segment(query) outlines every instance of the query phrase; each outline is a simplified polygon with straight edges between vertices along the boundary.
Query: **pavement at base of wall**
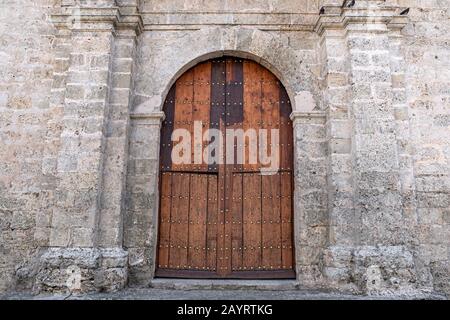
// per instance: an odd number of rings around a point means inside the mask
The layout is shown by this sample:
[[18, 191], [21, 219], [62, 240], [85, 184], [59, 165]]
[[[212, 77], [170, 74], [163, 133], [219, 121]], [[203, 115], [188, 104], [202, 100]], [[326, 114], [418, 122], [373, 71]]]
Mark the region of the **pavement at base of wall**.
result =
[[0, 300], [446, 300], [446, 297], [438, 294], [421, 293], [371, 296], [307, 291], [301, 290], [276, 291], [270, 290], [181, 290], [165, 289], [143, 288], [131, 288], [125, 290], [113, 293], [95, 293], [79, 295], [75, 294], [59, 295], [35, 295], [20, 293], [11, 293], [0, 295]]

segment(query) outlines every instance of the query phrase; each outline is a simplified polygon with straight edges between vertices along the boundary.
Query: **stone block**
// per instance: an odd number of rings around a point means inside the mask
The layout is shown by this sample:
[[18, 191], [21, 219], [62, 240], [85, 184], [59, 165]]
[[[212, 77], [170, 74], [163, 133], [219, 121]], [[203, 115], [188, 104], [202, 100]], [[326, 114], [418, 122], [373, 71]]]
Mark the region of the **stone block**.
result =
[[347, 154], [351, 153], [352, 145], [352, 143], [350, 139], [339, 139], [335, 138], [337, 139], [331, 139], [330, 142], [329, 146], [331, 154]]
[[66, 89], [66, 98], [72, 100], [83, 100], [85, 97], [85, 88], [83, 85], [77, 84], [67, 84]]

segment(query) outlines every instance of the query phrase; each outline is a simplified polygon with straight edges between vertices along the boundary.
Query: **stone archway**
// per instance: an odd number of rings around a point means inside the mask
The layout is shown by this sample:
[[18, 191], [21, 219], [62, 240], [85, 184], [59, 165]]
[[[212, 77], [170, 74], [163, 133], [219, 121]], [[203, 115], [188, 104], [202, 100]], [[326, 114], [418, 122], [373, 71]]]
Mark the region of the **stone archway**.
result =
[[[205, 28], [183, 37], [166, 37], [162, 39], [141, 39], [141, 47], [142, 59], [138, 64], [138, 71], [136, 76], [135, 91], [136, 96], [133, 106], [133, 112], [139, 114], [160, 111], [166, 95], [173, 84], [183, 73], [200, 62], [224, 56], [230, 56], [252, 60], [260, 64], [272, 72], [284, 85], [293, 105], [293, 111], [308, 112], [316, 110], [316, 102], [320, 94], [320, 90], [317, 86], [317, 82], [312, 80], [316, 77], [308, 66], [303, 63], [302, 59], [288, 43], [287, 38], [255, 29], [235, 27], [231, 28]], [[151, 43], [153, 47], [151, 56], [146, 55], [146, 47]], [[161, 43], [160, 48], [157, 42]]]

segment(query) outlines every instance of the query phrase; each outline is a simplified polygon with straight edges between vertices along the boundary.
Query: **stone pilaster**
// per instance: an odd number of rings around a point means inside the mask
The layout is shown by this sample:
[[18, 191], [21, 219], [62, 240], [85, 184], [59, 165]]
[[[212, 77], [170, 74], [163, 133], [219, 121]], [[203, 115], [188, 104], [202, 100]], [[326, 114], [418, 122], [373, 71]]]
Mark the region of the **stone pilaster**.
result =
[[60, 179], [60, 184], [58, 190], [58, 203], [52, 218], [52, 228], [50, 238], [50, 246], [61, 247], [94, 247], [97, 240], [97, 229], [100, 206], [100, 195], [102, 187], [103, 153], [104, 155], [107, 112], [111, 81], [110, 68], [113, 45], [113, 37], [112, 30], [95, 31], [81, 30], [73, 30], [71, 37], [71, 48], [66, 84], [66, 92], [64, 104], [63, 129], [61, 136], [62, 141], [58, 159], [58, 175]]
[[385, 15], [392, 14], [374, 1], [364, 2], [354, 9], [346, 9], [343, 13], [344, 17], [348, 17], [347, 32], [347, 43], [349, 52], [352, 88], [352, 103], [350, 116], [353, 123], [352, 159], [355, 173], [354, 178], [355, 196], [358, 200], [355, 204], [355, 209], [361, 216], [361, 226], [360, 241], [361, 245], [393, 244], [402, 242], [399, 232], [402, 224], [401, 209], [402, 200], [400, 191], [397, 143], [395, 130], [392, 83], [390, 63], [389, 38], [387, 24], [391, 18]]
[[150, 100], [136, 108], [131, 115], [131, 127], [127, 179], [127, 188], [124, 236], [124, 245], [130, 254], [130, 284], [141, 284], [150, 281], [154, 274], [158, 228], [159, 174], [159, 151], [160, 131], [164, 115], [163, 111], [157, 111], [160, 107], [159, 102]]
[[105, 154], [103, 176], [103, 186], [101, 202], [101, 210], [99, 228], [99, 246], [104, 247], [122, 246], [123, 240], [123, 213], [125, 209], [126, 174], [128, 158], [128, 148], [130, 128], [130, 107], [133, 96], [133, 90], [136, 48], [136, 37], [141, 31], [140, 18], [134, 16], [136, 20], [134, 25], [126, 24], [116, 28], [115, 38], [111, 66], [111, 87], [109, 103], [108, 119], [106, 129]]
[[360, 218], [355, 212], [353, 197], [354, 192], [352, 167], [351, 146], [352, 123], [350, 118], [349, 107], [351, 99], [351, 91], [348, 52], [345, 37], [345, 30], [339, 29], [325, 29], [321, 35], [321, 56], [324, 63], [322, 69], [322, 79], [324, 90], [324, 101], [326, 105], [326, 130], [329, 154], [327, 166], [328, 172], [328, 191], [330, 234], [329, 240], [332, 245], [336, 243], [351, 245], [357, 243]]
[[328, 233], [327, 217], [326, 172], [327, 147], [326, 142], [325, 114], [319, 111], [302, 112], [294, 111], [290, 117], [293, 122], [294, 142], [294, 207], [294, 232], [296, 251], [296, 270], [299, 283], [301, 288], [317, 288], [322, 286], [322, 280], [321, 259], [327, 243]]
[[345, 30], [342, 19], [342, 1], [323, 1], [319, 20], [315, 30], [320, 35], [319, 52], [319, 57], [322, 64], [321, 73], [321, 84], [323, 92], [323, 101], [325, 105], [326, 123], [326, 138], [328, 150], [327, 165], [328, 222], [329, 230], [327, 247], [322, 258], [323, 266], [323, 273], [331, 287], [338, 287], [344, 290], [355, 290], [351, 280], [351, 250], [358, 242], [360, 227], [360, 215], [355, 211], [352, 154], [352, 121], [350, 115], [351, 91], [350, 62]]

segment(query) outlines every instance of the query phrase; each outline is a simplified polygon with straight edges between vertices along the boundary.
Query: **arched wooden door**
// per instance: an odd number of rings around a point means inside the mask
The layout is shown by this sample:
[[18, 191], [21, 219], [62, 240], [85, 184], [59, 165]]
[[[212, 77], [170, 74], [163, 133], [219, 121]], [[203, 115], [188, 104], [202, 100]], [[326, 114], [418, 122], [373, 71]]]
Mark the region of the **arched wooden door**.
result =
[[[293, 144], [290, 102], [285, 89], [272, 73], [253, 61], [228, 57], [223, 57], [198, 64], [181, 76], [171, 89], [164, 104], [165, 119], [161, 133], [160, 162], [160, 218], [156, 276], [163, 277], [206, 278], [294, 278], [293, 219], [292, 195], [293, 191]], [[258, 149], [257, 161], [250, 161], [250, 139], [240, 140], [230, 133], [231, 129], [254, 130], [259, 141], [264, 141], [259, 133], [267, 130], [267, 154], [271, 151], [279, 157], [277, 170], [262, 173], [261, 169], [268, 166], [266, 160], [263, 165]], [[208, 130], [221, 133], [213, 139], [203, 141], [202, 136]], [[221, 149], [213, 151], [207, 148], [210, 143], [222, 139]], [[179, 138], [179, 132], [190, 132], [190, 146], [186, 136]], [[184, 157], [183, 161], [174, 161], [173, 155]], [[183, 141], [185, 147], [184, 151], [178, 148]], [[172, 134], [178, 142], [172, 142]], [[275, 137], [279, 134], [279, 140], [269, 138]], [[239, 159], [239, 151], [243, 157]]]

